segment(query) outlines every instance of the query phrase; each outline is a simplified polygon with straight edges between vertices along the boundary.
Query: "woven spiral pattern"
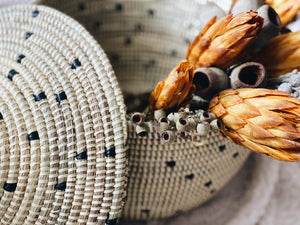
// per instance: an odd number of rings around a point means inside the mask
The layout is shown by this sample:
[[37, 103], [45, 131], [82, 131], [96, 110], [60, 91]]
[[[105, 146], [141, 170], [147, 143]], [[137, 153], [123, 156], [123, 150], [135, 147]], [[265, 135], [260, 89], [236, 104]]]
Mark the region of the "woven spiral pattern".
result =
[[125, 143], [126, 137], [125, 108], [122, 95], [113, 71], [106, 56], [98, 44], [81, 25], [63, 14], [47, 7], [22, 5], [0, 9], [0, 178], [0, 224], [116, 224], [124, 203], [127, 169], [127, 161]]
[[[115, 1], [117, 0], [59, 1], [52, 0], [39, 2], [50, 5], [70, 15], [83, 24], [95, 37], [109, 56], [124, 95], [144, 93], [153, 89], [158, 81], [164, 79], [171, 70], [184, 56], [189, 44], [212, 15], [211, 10], [218, 12], [220, 16], [224, 15], [221, 9], [212, 4], [204, 5], [198, 0], [187, 1], [183, 0], [149, 0], [145, 1], [135, 0]], [[249, 154], [248, 150], [231, 143], [218, 135], [211, 133], [207, 140], [201, 144], [197, 138], [196, 141], [181, 139], [174, 143], [162, 145], [156, 132], [152, 130], [147, 137], [141, 138], [136, 135], [134, 126], [128, 120], [129, 174], [128, 193], [123, 214], [124, 218], [129, 219], [143, 220], [169, 217], [198, 206], [212, 197], [222, 188], [239, 169]]]

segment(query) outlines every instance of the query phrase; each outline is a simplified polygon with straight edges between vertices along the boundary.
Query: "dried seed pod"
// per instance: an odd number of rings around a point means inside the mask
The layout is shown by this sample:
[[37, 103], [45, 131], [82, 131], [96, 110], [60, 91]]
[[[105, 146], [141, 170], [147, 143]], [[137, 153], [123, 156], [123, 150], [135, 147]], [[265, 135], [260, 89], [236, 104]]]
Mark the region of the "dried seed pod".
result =
[[191, 65], [195, 67], [206, 67], [215, 66], [224, 69], [240, 61], [245, 49], [251, 45], [258, 36], [262, 29], [263, 22], [263, 18], [259, 16], [257, 12], [251, 10], [249, 11], [243, 12], [234, 16], [232, 14], [224, 17], [217, 21], [215, 17], [210, 20], [191, 44], [188, 49], [186, 56]]
[[203, 111], [205, 112], [201, 113], [199, 118], [201, 122], [204, 121], [209, 122], [215, 119], [216, 119], [216, 115], [212, 114], [214, 113]]
[[210, 126], [208, 122], [204, 121], [205, 122], [201, 122], [197, 124], [197, 126], [196, 130], [199, 135], [200, 136], [202, 137], [207, 136], [210, 130]]
[[171, 122], [175, 122], [175, 118], [173, 117], [175, 117], [175, 113], [173, 112], [172, 112], [167, 115], [167, 119]]
[[200, 67], [202, 68], [197, 68], [194, 72], [193, 84], [196, 86], [195, 94], [205, 99], [211, 99], [214, 95], [222, 90], [229, 88], [229, 79], [226, 73], [222, 70], [218, 68], [214, 67], [204, 68], [206, 67]]
[[161, 141], [164, 143], [172, 143], [176, 138], [176, 136], [174, 132], [170, 130], [168, 130], [164, 131], [161, 135]]
[[167, 130], [170, 129], [170, 125], [168, 123], [164, 122], [160, 122], [157, 126], [157, 131], [160, 135], [161, 134]]
[[281, 23], [279, 16], [273, 8], [267, 5], [262, 5], [257, 11], [259, 16], [263, 17], [264, 19], [263, 29], [261, 33], [258, 38], [257, 38], [253, 44], [254, 47], [259, 48], [263, 47], [271, 38], [278, 35], [281, 29], [282, 28]]
[[300, 2], [297, 0], [265, 0], [265, 3], [271, 6], [278, 14], [280, 18], [282, 25], [283, 26], [284, 26], [291, 20], [295, 17], [297, 13], [300, 9]]
[[300, 100], [290, 97], [288, 93], [276, 90], [256, 88], [243, 88], [239, 89], [229, 89], [221, 92], [211, 100], [209, 109], [223, 122], [223, 126], [220, 132], [230, 140], [247, 148], [253, 151], [265, 154], [276, 159], [287, 161], [296, 161], [300, 160], [300, 155], [293, 153], [300, 153]]
[[216, 133], [222, 129], [222, 124], [221, 120], [217, 119], [215, 119], [211, 121], [209, 125], [210, 125], [210, 129], [214, 132]]
[[236, 88], [251, 87], [251, 88], [258, 87], [262, 86], [264, 82], [266, 77], [265, 74], [265, 69], [263, 65], [259, 63], [255, 62], [247, 62], [238, 66], [233, 69], [230, 75], [230, 80], [231, 86], [232, 88]]
[[176, 123], [176, 128], [178, 132], [183, 132], [188, 130], [189, 128], [189, 120], [186, 118], [183, 117], [179, 119]]
[[131, 116], [131, 120], [134, 124], [139, 125], [143, 123], [145, 118], [145, 114], [137, 112], [136, 112]]
[[189, 126], [189, 130], [192, 130], [196, 129], [196, 126], [199, 121], [195, 118], [188, 118]]
[[253, 58], [253, 60], [262, 63], [265, 67], [269, 78], [270, 77], [278, 77], [282, 75], [290, 72], [294, 70], [300, 68], [300, 31], [292, 32], [278, 35], [273, 38], [262, 48], [259, 51]]
[[147, 135], [149, 131], [149, 127], [146, 123], [142, 123], [142, 124], [136, 126], [136, 132], [138, 136], [143, 137], [147, 136]]
[[165, 118], [166, 116], [166, 114], [164, 110], [162, 109], [157, 109], [159, 110], [155, 110], [154, 113], [154, 117], [156, 121], [160, 121], [161, 118]]

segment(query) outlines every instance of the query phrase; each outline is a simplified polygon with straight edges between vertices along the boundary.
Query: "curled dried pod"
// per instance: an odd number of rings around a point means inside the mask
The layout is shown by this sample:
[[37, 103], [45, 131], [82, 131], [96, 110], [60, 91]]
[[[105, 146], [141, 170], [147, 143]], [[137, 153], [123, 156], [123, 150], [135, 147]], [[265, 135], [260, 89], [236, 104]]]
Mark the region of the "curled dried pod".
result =
[[222, 90], [229, 88], [229, 79], [226, 73], [222, 70], [218, 68], [214, 67], [204, 68], [206, 67], [200, 67], [202, 68], [197, 68], [194, 72], [193, 84], [196, 86], [195, 94], [205, 99], [210, 99], [217, 93]]
[[205, 122], [201, 122], [197, 124], [197, 126], [196, 130], [199, 135], [199, 136], [203, 137], [208, 135], [210, 128], [210, 124], [208, 122], [204, 121]]
[[134, 124], [139, 125], [143, 123], [145, 118], [145, 114], [137, 112], [136, 112], [131, 116], [131, 120]]
[[167, 119], [171, 122], [174, 122], [176, 120], [174, 119], [175, 115], [174, 114], [176, 113], [172, 112], [167, 115]]
[[161, 118], [165, 118], [166, 116], [166, 114], [164, 110], [162, 109], [157, 109], [159, 110], [155, 110], [154, 113], [154, 117], [156, 121], [160, 121]]
[[169, 127], [171, 127], [169, 123], [164, 122], [160, 122], [157, 126], [157, 131], [160, 135], [161, 134], [165, 131], [169, 129], [171, 128]]
[[173, 121], [176, 123], [182, 118], [186, 118], [188, 115], [188, 113], [186, 112], [176, 112], [175, 114], [174, 112], [174, 117]]
[[176, 123], [176, 127], [177, 131], [182, 132], [187, 131], [189, 128], [189, 120], [187, 118], [183, 117], [179, 119], [178, 120]]
[[207, 112], [205, 111], [201, 113], [199, 118], [201, 122], [204, 121], [209, 122], [215, 119], [216, 119], [216, 115], [210, 112]]
[[193, 130], [196, 129], [196, 126], [199, 121], [195, 118], [190, 117], [189, 119], [188, 117], [189, 126], [189, 130]]
[[164, 143], [172, 143], [176, 138], [175, 132], [174, 132], [170, 130], [168, 130], [164, 131], [161, 135], [161, 141]]
[[211, 130], [216, 133], [217, 132], [221, 130], [223, 126], [221, 121], [219, 119], [215, 119], [211, 121], [209, 125]]
[[147, 135], [149, 131], [149, 126], [145, 123], [143, 123], [136, 126], [136, 132], [138, 136], [143, 137], [147, 136]]
[[267, 5], [262, 5], [257, 11], [259, 16], [263, 17], [264, 19], [263, 29], [261, 33], [255, 41], [254, 40], [253, 46], [257, 48], [260, 48], [264, 46], [270, 39], [279, 34], [280, 31], [282, 27], [280, 18], [276, 11], [271, 7]]
[[264, 85], [265, 77], [266, 79], [266, 74], [264, 66], [260, 63], [254, 62], [246, 62], [234, 68], [233, 69], [230, 75], [230, 79], [231, 87], [234, 88], [251, 88], [260, 87]]

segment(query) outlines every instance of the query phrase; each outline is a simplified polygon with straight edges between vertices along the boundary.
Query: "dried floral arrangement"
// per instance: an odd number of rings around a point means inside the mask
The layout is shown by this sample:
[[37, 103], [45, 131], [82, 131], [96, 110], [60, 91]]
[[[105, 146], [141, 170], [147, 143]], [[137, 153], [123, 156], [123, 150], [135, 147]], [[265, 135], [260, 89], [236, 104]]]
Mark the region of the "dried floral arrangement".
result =
[[[296, 70], [300, 68], [300, 32], [291, 32], [284, 26], [292, 20], [300, 9], [300, 0], [265, 0], [263, 5], [256, 10], [245, 11], [235, 14], [230, 14], [218, 20], [214, 16], [190, 44], [185, 57], [169, 74], [164, 81], [159, 81], [150, 95], [148, 107], [138, 112], [132, 112], [129, 116], [136, 127], [136, 131], [139, 136], [146, 136], [149, 130], [154, 128], [160, 135], [162, 143], [175, 142], [177, 138], [200, 137], [204, 140], [209, 131], [217, 132], [235, 143], [243, 146], [253, 151], [264, 154], [276, 159], [286, 161], [300, 161], [300, 130], [300, 73]], [[244, 0], [233, 1], [231, 12], [239, 12], [239, 4], [243, 4]], [[140, 106], [146, 104], [144, 100], [140, 99]], [[143, 98], [149, 98], [146, 94]], [[253, 1], [256, 5], [258, 1]]]

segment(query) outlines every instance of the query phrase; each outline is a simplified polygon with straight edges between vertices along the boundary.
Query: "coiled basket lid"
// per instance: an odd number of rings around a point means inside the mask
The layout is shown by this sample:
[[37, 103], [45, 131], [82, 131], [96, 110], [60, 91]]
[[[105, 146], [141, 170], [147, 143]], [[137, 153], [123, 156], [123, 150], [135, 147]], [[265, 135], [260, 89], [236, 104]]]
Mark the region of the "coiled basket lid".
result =
[[115, 224], [124, 204], [127, 164], [125, 143], [126, 137], [125, 108], [122, 95], [108, 59], [98, 44], [80, 24], [67, 16], [53, 9], [34, 5], [24, 5], [0, 9], [0, 173], [0, 224]]
[[[213, 3], [200, 4], [207, 1], [199, 0], [149, 0], [145, 1], [137, 0], [71, 0], [54, 0], [50, 1], [38, 0], [42, 4], [47, 4], [75, 18], [89, 30], [100, 44], [110, 59], [125, 97], [127, 93], [137, 95], [153, 90], [157, 82], [164, 79], [178, 62], [184, 58], [188, 45], [194, 38], [209, 19], [217, 13], [220, 17], [226, 14]], [[198, 206], [214, 196], [232, 177], [241, 167], [249, 154], [249, 151], [228, 141], [217, 134], [211, 133], [206, 141], [200, 143], [199, 139], [179, 139], [175, 142], [170, 144], [162, 144], [153, 126], [147, 137], [142, 138], [136, 135], [135, 128], [128, 120], [128, 147], [129, 173], [126, 203], [124, 207], [123, 218], [133, 220], [145, 220], [170, 217]]]

